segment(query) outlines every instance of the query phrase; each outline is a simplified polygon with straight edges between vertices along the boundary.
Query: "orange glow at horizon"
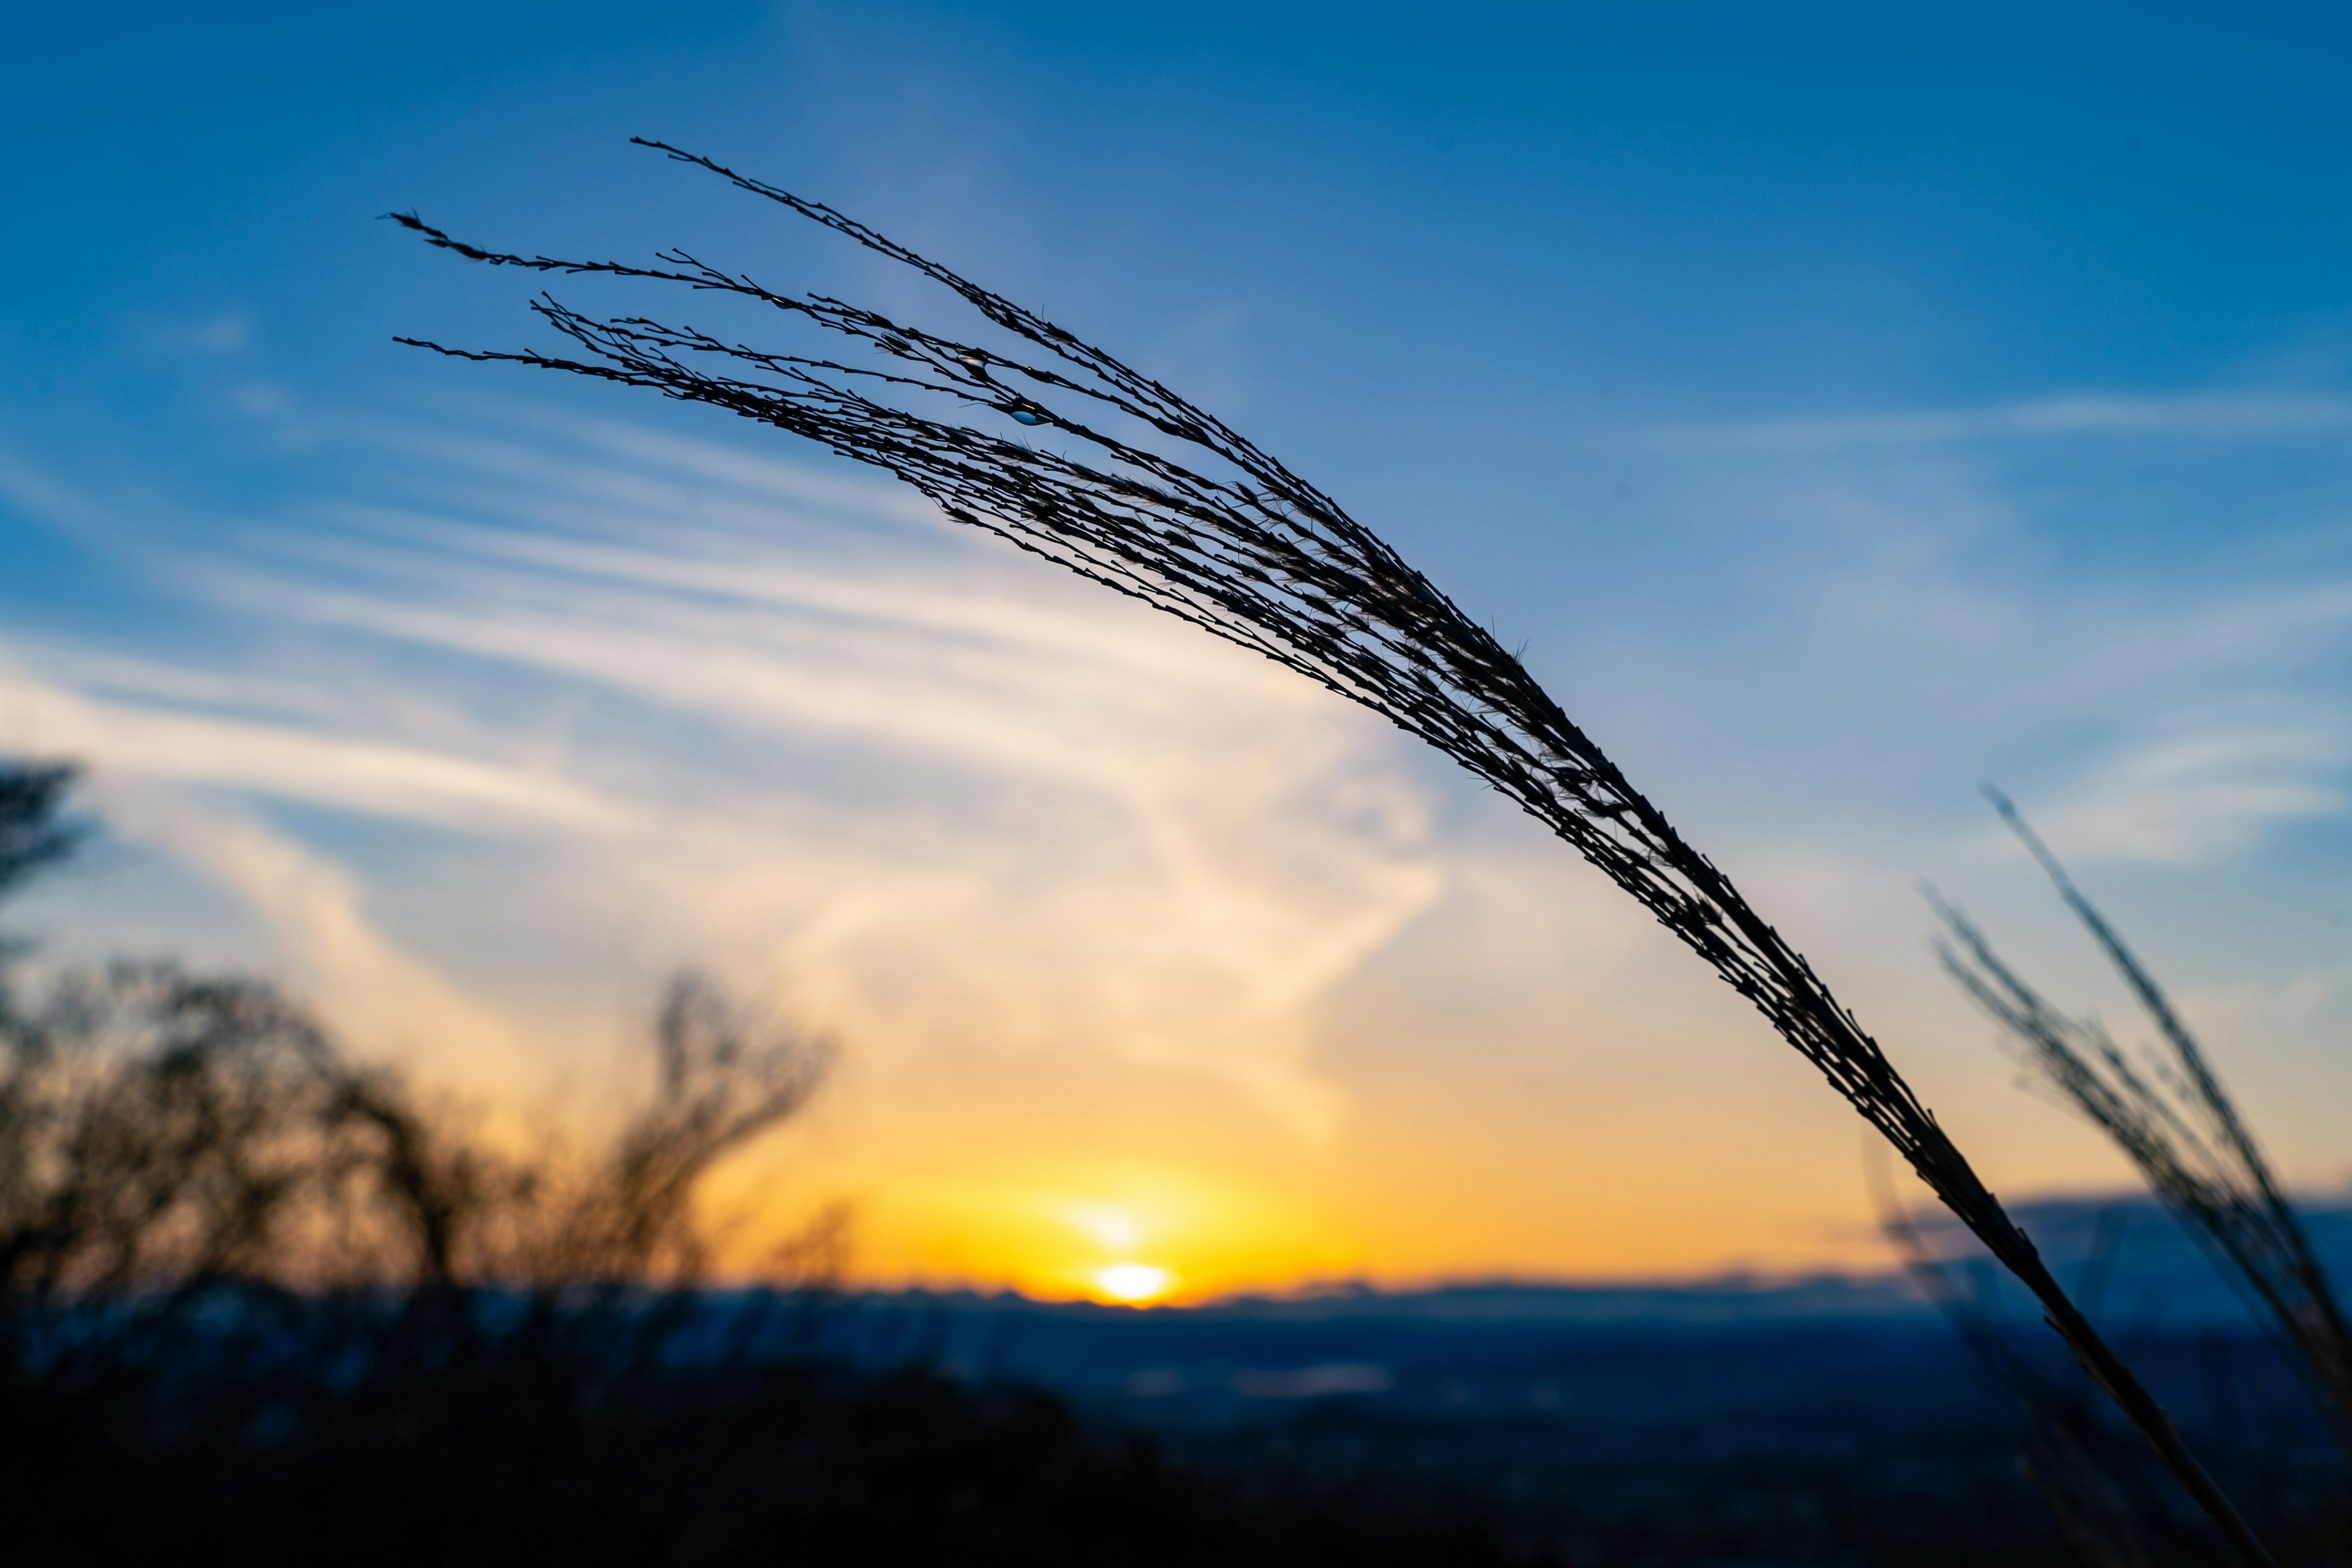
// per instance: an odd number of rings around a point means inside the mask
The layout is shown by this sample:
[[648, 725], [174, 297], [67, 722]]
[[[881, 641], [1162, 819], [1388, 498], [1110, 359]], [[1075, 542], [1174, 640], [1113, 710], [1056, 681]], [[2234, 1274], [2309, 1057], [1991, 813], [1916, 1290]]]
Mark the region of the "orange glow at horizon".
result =
[[[1833, 1105], [1814, 1105], [1800, 1079], [1783, 1088], [1788, 1144], [1765, 1151], [1713, 1139], [1714, 1149], [1660, 1151], [1638, 1120], [1623, 1129], [1586, 1123], [1574, 1141], [1544, 1137], [1556, 1107], [1539, 1102], [1498, 1106], [1481, 1095], [1414, 1094], [1393, 1110], [1361, 1102], [1333, 1145], [1303, 1151], [1277, 1127], [1203, 1134], [1166, 1100], [1150, 1107], [1175, 1125], [1165, 1133], [1139, 1116], [1114, 1130], [1076, 1105], [987, 1103], [984, 1090], [948, 1107], [900, 1101], [887, 1122], [855, 1117], [861, 1139], [785, 1171], [755, 1159], [725, 1173], [713, 1188], [714, 1213], [746, 1215], [734, 1255], [747, 1275], [805, 1211], [837, 1194], [851, 1205], [846, 1277], [857, 1289], [1008, 1289], [1034, 1299], [1156, 1307], [1360, 1283], [1388, 1289], [1493, 1279], [1668, 1280], [1745, 1268], [1772, 1274], [1885, 1264], [1855, 1175], [1857, 1141]], [[1105, 1146], [1125, 1142], [1142, 1158], [1108, 1159]]]
[[[930, 1177], [876, 1183], [854, 1206], [850, 1273], [862, 1286], [1012, 1289], [1032, 1298], [1136, 1306], [1191, 1302], [1252, 1289], [1274, 1289], [1358, 1272], [1361, 1262], [1331, 1225], [1255, 1184], [1166, 1165], [1104, 1167], [1046, 1162], [1052, 1168], [1011, 1180], [945, 1169]], [[730, 1173], [716, 1206], [720, 1212], [757, 1208], [772, 1185], [748, 1171]], [[739, 1233], [749, 1245], [739, 1254], [757, 1273], [760, 1226]]]

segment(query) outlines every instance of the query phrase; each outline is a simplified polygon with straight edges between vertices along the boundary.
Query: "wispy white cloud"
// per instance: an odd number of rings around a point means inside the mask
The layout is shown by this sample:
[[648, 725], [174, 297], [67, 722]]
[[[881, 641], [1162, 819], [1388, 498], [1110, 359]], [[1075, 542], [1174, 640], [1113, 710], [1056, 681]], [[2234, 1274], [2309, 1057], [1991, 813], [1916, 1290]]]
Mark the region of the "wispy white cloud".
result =
[[121, 526], [97, 501], [41, 467], [0, 446], [0, 503], [53, 532], [87, 542], [118, 539], [123, 534]]
[[[577, 831], [614, 831], [627, 824], [622, 807], [572, 782], [488, 759], [395, 742], [320, 722], [332, 700], [320, 686], [193, 669], [158, 668], [126, 659], [64, 656], [51, 677], [40, 673], [37, 649], [20, 649], [16, 658], [0, 658], [0, 702], [19, 747], [92, 759], [110, 773], [184, 784], [205, 785], [457, 827], [544, 826]], [[238, 701], [242, 712], [185, 706], [195, 699]]]
[[1645, 443], [1661, 451], [1806, 454], [1856, 448], [1922, 447], [2075, 437], [2247, 440], [2306, 437], [2352, 428], [2352, 396], [2254, 391], [2152, 395], [2083, 393], [1966, 407], [1667, 426], [1648, 432]]
[[[919, 1052], [946, 1037], [983, 1050], [1071, 1050], [1212, 1078], [1310, 1140], [1329, 1134], [1341, 1101], [1311, 1064], [1318, 1001], [1436, 896], [1428, 807], [1376, 726], [1276, 668], [956, 531], [894, 489], [610, 425], [541, 422], [466, 431], [369, 425], [367, 439], [432, 461], [415, 494], [338, 502], [308, 525], [251, 529], [179, 571], [275, 646], [334, 649], [315, 679], [278, 652], [262, 666], [163, 667], [83, 649], [21, 648], [6, 691], [45, 742], [127, 777], [393, 815], [443, 826], [571, 836], [509, 900], [511, 921], [539, 930], [599, 906], [639, 909], [687, 953], [790, 971], [796, 994], [880, 1051]], [[284, 921], [303, 921], [268, 857], [247, 831], [236, 862], [204, 864]], [[198, 826], [157, 842], [192, 858]]]
[[[2018, 795], [2069, 855], [2189, 866], [2257, 854], [2278, 828], [2350, 809], [2352, 698], [2340, 675], [2352, 643], [2352, 579], [2328, 552], [2200, 552], [2191, 571], [2164, 548], [2053, 549], [2030, 488], [2012, 485], [2000, 466], [1945, 455], [1851, 451], [1780, 460], [1682, 465], [1677, 505], [1734, 514], [1771, 543], [1731, 575], [1721, 611], [1730, 638], [1696, 648], [1721, 685], [1738, 689], [1758, 655], [1780, 693], [1756, 693], [1786, 731], [1756, 736], [1759, 750], [1794, 773], [1829, 755], [1878, 786], [1916, 792], [1884, 821], [1933, 808], [1916, 793], [1932, 788], [1965, 823], [1958, 835], [1977, 856], [2002, 838], [1979, 813], [1971, 786], [1990, 774]], [[2094, 521], [2071, 513], [2103, 499], [2067, 497], [2064, 526], [2079, 538]], [[1748, 716], [1727, 706], [1717, 717], [1743, 726]]]
[[114, 832], [165, 853], [242, 899], [277, 934], [289, 964], [303, 991], [350, 1025], [362, 1049], [392, 1054], [440, 1076], [479, 1075], [487, 1066], [509, 1078], [519, 1069], [517, 1035], [506, 1020], [386, 936], [366, 911], [366, 891], [346, 868], [242, 812], [206, 805], [187, 792], [162, 785], [129, 768], [109, 766], [95, 777], [95, 800]]
[[184, 326], [168, 341], [188, 353], [208, 355], [222, 355], [241, 353], [251, 345], [255, 324], [248, 311], [231, 310]]
[[152, 355], [183, 358], [214, 359], [243, 353], [253, 345], [257, 320], [249, 310], [226, 309], [201, 316], [166, 317], [142, 312], [133, 314], [122, 323], [129, 343]]
[[2242, 850], [2272, 827], [2344, 813], [2348, 800], [2342, 780], [2352, 752], [2337, 715], [2259, 711], [2188, 726], [2118, 748], [2036, 810], [2039, 828], [2077, 861], [2116, 860], [2179, 864], [2205, 860]]

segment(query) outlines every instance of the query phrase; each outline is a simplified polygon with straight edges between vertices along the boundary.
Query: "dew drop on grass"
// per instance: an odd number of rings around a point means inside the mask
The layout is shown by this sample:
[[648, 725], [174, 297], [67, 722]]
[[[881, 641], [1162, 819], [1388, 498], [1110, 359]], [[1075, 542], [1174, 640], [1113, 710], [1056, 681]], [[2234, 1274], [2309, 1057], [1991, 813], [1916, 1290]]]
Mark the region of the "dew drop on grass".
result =
[[1032, 405], [1016, 405], [1008, 410], [1013, 419], [1026, 426], [1037, 426], [1045, 423], [1048, 416], [1043, 410]]

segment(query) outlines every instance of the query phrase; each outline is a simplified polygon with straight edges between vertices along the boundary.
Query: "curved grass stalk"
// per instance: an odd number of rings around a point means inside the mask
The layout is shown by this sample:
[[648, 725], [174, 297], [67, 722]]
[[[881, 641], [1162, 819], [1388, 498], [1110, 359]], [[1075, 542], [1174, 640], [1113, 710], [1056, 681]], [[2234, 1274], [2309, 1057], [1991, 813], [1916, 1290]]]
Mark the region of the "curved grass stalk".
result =
[[[1802, 958], [1667, 821], [1494, 637], [1337, 502], [1228, 426], [1104, 352], [832, 209], [661, 142], [640, 141], [929, 277], [1022, 346], [1019, 358], [912, 326], [827, 296], [785, 294], [673, 249], [649, 267], [495, 252], [460, 241], [409, 214], [394, 216], [429, 243], [487, 266], [666, 283], [772, 308], [880, 357], [879, 366], [752, 347], [702, 330], [632, 316], [598, 320], [541, 294], [532, 308], [587, 357], [459, 350], [413, 338], [400, 342], [470, 360], [509, 362], [615, 382], [755, 419], [898, 477], [958, 520], [1290, 668], [1427, 742], [1537, 817], [1642, 905], [1753, 1004], [2040, 1301], [2052, 1323], [2250, 1565], [2271, 1558], [2153, 1398], [2069, 1299], [2042, 1258], [1883, 1052]], [[1084, 453], [1083, 459], [1016, 437], [1006, 422]]]

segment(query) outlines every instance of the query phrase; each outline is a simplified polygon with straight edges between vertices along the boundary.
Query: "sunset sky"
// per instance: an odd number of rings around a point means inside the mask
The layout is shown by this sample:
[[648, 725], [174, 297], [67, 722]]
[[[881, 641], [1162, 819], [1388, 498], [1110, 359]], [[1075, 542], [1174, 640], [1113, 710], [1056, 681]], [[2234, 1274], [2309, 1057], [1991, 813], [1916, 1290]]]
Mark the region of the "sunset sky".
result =
[[942, 521], [887, 479], [707, 409], [398, 348], [393, 336], [545, 347], [524, 279], [429, 252], [377, 216], [396, 208], [514, 249], [640, 259], [677, 244], [780, 288], [833, 292], [955, 331], [954, 300], [626, 140], [657, 135], [837, 206], [1093, 340], [1223, 416], [1376, 527], [1502, 639], [1832, 983], [2004, 1195], [2119, 1184], [2120, 1160], [2035, 1100], [1933, 963], [1922, 879], [1957, 897], [2061, 999], [2135, 1034], [2129, 1005], [1976, 794], [2005, 786], [2181, 998], [2291, 1179], [2333, 1189], [2352, 1179], [2352, 145], [2342, 13], [2273, 7], [2261, 31], [2212, 7], [1527, 7], [862, 5], [55, 8], [15, 20], [0, 71], [0, 751], [81, 758], [103, 836], [15, 915], [51, 957], [165, 951], [277, 976], [372, 1053], [513, 1117], [598, 1117], [644, 1068], [636, 1045], [666, 973], [691, 963], [842, 1052], [814, 1108], [719, 1182], [744, 1259], [845, 1200], [861, 1276], [1142, 1300], [1341, 1279], [1654, 1278], [1872, 1259], [1861, 1124], [1759, 1018], [1563, 845], [1395, 731], [1299, 679]]

